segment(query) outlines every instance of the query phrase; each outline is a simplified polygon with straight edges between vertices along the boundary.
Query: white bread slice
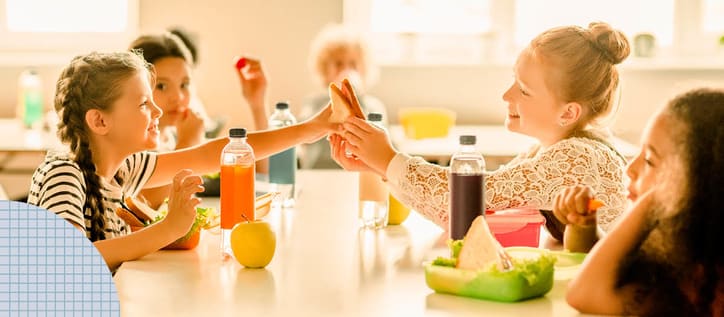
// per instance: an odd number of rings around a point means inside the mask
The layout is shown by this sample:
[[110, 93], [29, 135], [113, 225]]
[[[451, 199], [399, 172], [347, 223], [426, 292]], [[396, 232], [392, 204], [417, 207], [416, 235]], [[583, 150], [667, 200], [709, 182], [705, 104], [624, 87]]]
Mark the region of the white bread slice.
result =
[[159, 213], [137, 197], [132, 197], [128, 196], [130, 197], [125, 197], [124, 201], [129, 208], [138, 219], [144, 221], [154, 221], [158, 217]]
[[[362, 119], [365, 119], [364, 115], [357, 101], [357, 98], [349, 80], [345, 78], [342, 83], [344, 87], [340, 88], [334, 83], [330, 83], [329, 88], [329, 94], [332, 105], [332, 114], [330, 118], [330, 122], [337, 123], [342, 123], [348, 116], [355, 116]], [[347, 90], [354, 99], [352, 103], [346, 98], [342, 90], [342, 89]]]
[[456, 267], [460, 269], [478, 270], [489, 266], [491, 262], [497, 263], [501, 260], [498, 251], [498, 242], [494, 237], [483, 215], [476, 218], [471, 225], [463, 240], [463, 245], [460, 251]]

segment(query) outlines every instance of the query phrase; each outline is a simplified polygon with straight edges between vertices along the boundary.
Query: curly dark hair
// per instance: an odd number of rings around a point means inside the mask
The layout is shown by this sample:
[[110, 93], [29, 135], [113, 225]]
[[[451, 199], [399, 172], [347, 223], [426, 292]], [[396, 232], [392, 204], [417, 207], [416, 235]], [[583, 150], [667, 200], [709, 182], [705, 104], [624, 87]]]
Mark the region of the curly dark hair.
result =
[[636, 294], [626, 306], [631, 313], [652, 316], [692, 316], [713, 315], [712, 306], [717, 298], [717, 289], [724, 285], [723, 253], [719, 244], [722, 227], [721, 197], [724, 197], [724, 91], [711, 89], [696, 89], [676, 97], [667, 106], [664, 113], [682, 124], [683, 129], [677, 129], [676, 144], [685, 163], [686, 188], [680, 210], [675, 216], [655, 222], [649, 231], [662, 230], [667, 238], [666, 250], [671, 253], [664, 259], [650, 254], [642, 245], [649, 236], [645, 236], [639, 244], [628, 256], [621, 267], [617, 283], [619, 287], [633, 285]]
[[141, 71], [147, 71], [148, 65], [140, 56], [133, 52], [98, 53], [94, 52], [89, 54], [75, 57], [67, 67], [62, 71], [56, 84], [56, 91], [54, 106], [59, 115], [58, 134], [61, 140], [69, 145], [73, 159], [78, 165], [82, 171], [85, 183], [85, 199], [83, 210], [92, 210], [90, 228], [85, 228], [89, 232], [91, 241], [101, 240], [105, 239], [105, 211], [101, 189], [100, 179], [96, 172], [96, 167], [92, 159], [94, 154], [90, 151], [88, 129], [85, 119], [86, 113], [92, 109], [110, 110], [112, 103], [120, 97], [122, 82]]

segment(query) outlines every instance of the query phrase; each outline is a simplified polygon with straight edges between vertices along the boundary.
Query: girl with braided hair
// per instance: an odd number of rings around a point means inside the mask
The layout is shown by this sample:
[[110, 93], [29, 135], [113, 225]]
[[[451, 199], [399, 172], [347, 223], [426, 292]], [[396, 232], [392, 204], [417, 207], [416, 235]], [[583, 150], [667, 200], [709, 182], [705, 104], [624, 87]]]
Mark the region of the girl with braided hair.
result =
[[[539, 143], [497, 170], [486, 173], [484, 191], [487, 209], [528, 208], [540, 209], [546, 219], [546, 226], [554, 238], [561, 240], [564, 226], [550, 213], [555, 195], [566, 185], [583, 184], [592, 187], [596, 197], [606, 205], [598, 210], [599, 228], [606, 232], [624, 208], [626, 197], [623, 182], [626, 161], [595, 127], [613, 110], [619, 78], [616, 66], [628, 56], [630, 51], [629, 43], [624, 34], [601, 22], [593, 22], [586, 28], [576, 26], [556, 27], [540, 34], [520, 53], [514, 68], [512, 85], [502, 96], [509, 112], [504, 124], [508, 130], [536, 138]], [[394, 149], [385, 133], [364, 121], [350, 118], [343, 125], [344, 129], [330, 136], [334, 160], [347, 169], [372, 171], [387, 179], [392, 193], [402, 202], [444, 228], [449, 228], [449, 205], [448, 168], [425, 162], [422, 158], [409, 156]], [[345, 148], [356, 155], [345, 156]]]
[[[122, 262], [135, 259], [162, 248], [188, 232], [196, 216], [195, 206], [201, 201], [193, 195], [203, 189], [199, 175], [218, 171], [221, 150], [228, 142], [227, 138], [214, 139], [186, 149], [158, 154], [146, 151], [157, 148], [159, 134], [158, 123], [163, 111], [153, 102], [152, 82], [153, 78], [146, 62], [134, 52], [94, 53], [74, 58], [62, 72], [56, 85], [55, 108], [60, 118], [58, 136], [70, 147], [68, 152], [50, 152], [33, 175], [28, 202], [58, 214], [83, 232], [95, 245], [111, 270], [115, 270]], [[327, 134], [334, 127], [328, 120], [332, 109], [328, 107], [309, 120], [283, 129], [248, 134], [248, 141], [254, 149], [256, 158], [260, 159], [303, 142], [313, 142]], [[158, 223], [132, 233], [128, 225], [116, 215], [115, 210], [122, 207], [125, 197], [134, 196], [143, 188], [162, 186], [172, 182], [167, 216]]]

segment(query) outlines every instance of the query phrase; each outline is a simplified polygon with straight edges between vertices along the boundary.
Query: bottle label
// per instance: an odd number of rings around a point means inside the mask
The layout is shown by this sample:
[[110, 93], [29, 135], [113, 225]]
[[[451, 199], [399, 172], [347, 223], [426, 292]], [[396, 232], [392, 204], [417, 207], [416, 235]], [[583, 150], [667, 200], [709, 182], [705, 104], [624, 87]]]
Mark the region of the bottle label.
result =
[[293, 147], [282, 152], [270, 156], [269, 161], [269, 179], [270, 183], [281, 184], [295, 184], [295, 176], [297, 163], [296, 158], [296, 149]]

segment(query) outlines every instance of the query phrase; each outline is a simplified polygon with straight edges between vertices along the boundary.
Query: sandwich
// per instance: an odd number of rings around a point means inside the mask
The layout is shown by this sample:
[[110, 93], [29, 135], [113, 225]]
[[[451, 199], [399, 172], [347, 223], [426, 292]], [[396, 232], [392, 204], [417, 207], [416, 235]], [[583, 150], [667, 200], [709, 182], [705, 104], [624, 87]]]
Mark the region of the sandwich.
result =
[[159, 216], [158, 212], [135, 197], [126, 197], [121, 204], [121, 208], [116, 208], [116, 214], [131, 227], [131, 231], [138, 231], [154, 221]]
[[490, 230], [485, 218], [481, 215], [476, 218], [471, 225], [463, 240], [461, 248], [458, 255], [458, 259], [456, 267], [459, 269], [476, 270], [487, 268], [493, 263], [500, 263], [502, 259], [500, 251], [501, 247]]
[[[330, 122], [337, 123], [342, 123], [350, 116], [354, 116], [365, 120], [365, 118], [354, 90], [351, 84], [347, 78], [345, 78], [342, 83], [342, 88], [338, 87], [335, 83], [330, 83], [329, 88], [329, 95], [332, 105], [332, 114], [330, 118]], [[345, 95], [345, 92], [350, 96], [349, 100]]]

